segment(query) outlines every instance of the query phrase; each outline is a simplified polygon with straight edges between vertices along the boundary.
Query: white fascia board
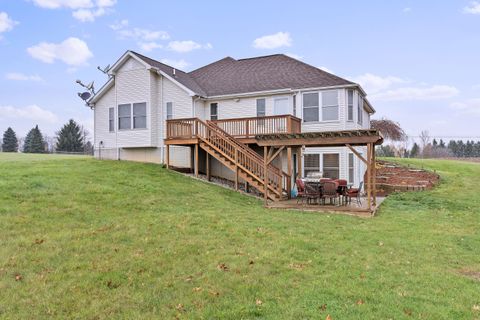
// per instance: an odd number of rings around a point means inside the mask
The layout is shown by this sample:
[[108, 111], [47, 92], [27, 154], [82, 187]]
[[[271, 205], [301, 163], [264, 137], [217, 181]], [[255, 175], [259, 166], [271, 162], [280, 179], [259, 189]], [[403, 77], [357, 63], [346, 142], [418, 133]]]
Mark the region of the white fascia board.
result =
[[211, 96], [206, 97], [206, 100], [215, 100], [224, 99], [237, 98], [254, 96], [267, 95], [272, 95], [286, 93], [293, 93], [292, 89], [288, 88], [289, 89], [282, 89], [272, 90], [260, 91], [244, 93], [234, 94], [221, 95]]
[[126, 51], [109, 70], [109, 73], [114, 74], [115, 74], [116, 70], [130, 57], [134, 59], [143, 65], [147, 69], [151, 67], [151, 66], [137, 56], [132, 52], [130, 51]]

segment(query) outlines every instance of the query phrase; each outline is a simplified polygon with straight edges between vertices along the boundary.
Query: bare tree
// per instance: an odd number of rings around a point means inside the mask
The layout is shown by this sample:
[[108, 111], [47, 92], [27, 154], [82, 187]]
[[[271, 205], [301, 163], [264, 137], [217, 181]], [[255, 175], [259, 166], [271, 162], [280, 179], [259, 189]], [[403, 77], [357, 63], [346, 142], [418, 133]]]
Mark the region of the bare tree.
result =
[[387, 139], [394, 141], [403, 141], [407, 138], [406, 134], [398, 122], [395, 122], [386, 118], [383, 118], [379, 120], [371, 120], [371, 126], [372, 128], [380, 131], [383, 136]]
[[427, 130], [423, 130], [422, 132], [421, 130], [420, 136], [422, 151], [422, 155], [423, 157], [428, 156], [426, 157], [431, 156], [431, 151], [430, 136], [428, 131]]

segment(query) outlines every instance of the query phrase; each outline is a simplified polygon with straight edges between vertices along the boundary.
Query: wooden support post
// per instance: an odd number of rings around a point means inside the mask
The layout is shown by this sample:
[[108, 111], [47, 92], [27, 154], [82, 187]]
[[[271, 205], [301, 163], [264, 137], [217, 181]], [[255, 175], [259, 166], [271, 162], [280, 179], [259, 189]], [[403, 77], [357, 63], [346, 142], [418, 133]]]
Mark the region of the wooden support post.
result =
[[297, 153], [297, 165], [298, 171], [297, 169], [298, 178], [301, 178], [303, 174], [302, 169], [302, 147], [299, 147]]
[[170, 167], [170, 147], [167, 143], [166, 148], [166, 166], [168, 170]]
[[199, 143], [195, 144], [195, 165], [194, 163], [195, 177], [199, 178], [198, 177], [199, 170], [199, 148], [198, 144]]
[[239, 175], [238, 164], [238, 150], [239, 149], [235, 148], [235, 190], [238, 190]]
[[292, 184], [292, 180], [294, 179], [293, 174], [293, 165], [292, 152], [291, 147], [288, 147], [287, 150], [287, 172], [289, 176], [287, 180], [287, 187], [286, 185], [287, 193], [287, 198], [289, 199], [291, 198]]
[[206, 156], [206, 170], [207, 180], [209, 181], [211, 180], [210, 165], [210, 156], [207, 151]]
[[268, 162], [268, 147], [266, 146], [264, 146], [264, 205], [267, 206], [268, 204], [268, 177], [267, 172]]
[[373, 165], [372, 176], [372, 187], [373, 201], [373, 205], [375, 209], [376, 205], [376, 182], [376, 161], [375, 146], [373, 143], [371, 148], [372, 150], [372, 161]]
[[371, 145], [369, 142], [367, 145], [367, 197], [368, 209], [371, 210], [371, 176], [372, 170], [371, 151]]

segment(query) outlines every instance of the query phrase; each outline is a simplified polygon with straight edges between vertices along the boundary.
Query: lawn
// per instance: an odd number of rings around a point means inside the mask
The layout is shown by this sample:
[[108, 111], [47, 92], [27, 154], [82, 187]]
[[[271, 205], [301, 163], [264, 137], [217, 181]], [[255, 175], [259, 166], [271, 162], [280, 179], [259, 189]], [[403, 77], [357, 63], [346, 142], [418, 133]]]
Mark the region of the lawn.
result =
[[480, 164], [450, 161], [407, 161], [413, 165], [437, 170], [442, 176], [442, 183], [432, 191], [392, 195], [383, 203], [377, 217], [369, 219], [338, 215], [264, 209], [260, 200], [185, 177], [152, 164], [97, 160], [67, 156], [6, 155], [0, 153], [0, 318], [13, 319], [73, 318], [78, 319], [145, 318], [172, 319], [325, 319], [329, 314], [331, 319], [480, 319], [480, 198], [478, 194]]

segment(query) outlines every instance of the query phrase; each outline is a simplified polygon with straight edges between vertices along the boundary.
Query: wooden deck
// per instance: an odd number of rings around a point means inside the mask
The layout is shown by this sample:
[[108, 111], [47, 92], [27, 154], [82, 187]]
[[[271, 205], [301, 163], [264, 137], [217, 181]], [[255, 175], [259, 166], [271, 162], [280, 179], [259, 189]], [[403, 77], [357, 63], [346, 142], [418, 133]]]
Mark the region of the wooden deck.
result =
[[377, 197], [377, 201], [375, 206], [372, 206], [372, 210], [368, 208], [368, 202], [366, 196], [361, 199], [361, 205], [357, 204], [355, 200], [352, 200], [352, 203], [345, 205], [332, 205], [328, 204], [324, 205], [315, 204], [297, 203], [297, 199], [291, 199], [282, 201], [274, 202], [269, 201], [267, 207], [268, 208], [277, 209], [296, 210], [313, 212], [332, 213], [337, 213], [357, 216], [364, 217], [373, 217], [382, 202], [386, 198], [382, 197]]

